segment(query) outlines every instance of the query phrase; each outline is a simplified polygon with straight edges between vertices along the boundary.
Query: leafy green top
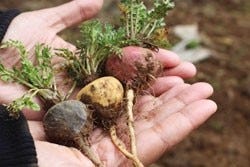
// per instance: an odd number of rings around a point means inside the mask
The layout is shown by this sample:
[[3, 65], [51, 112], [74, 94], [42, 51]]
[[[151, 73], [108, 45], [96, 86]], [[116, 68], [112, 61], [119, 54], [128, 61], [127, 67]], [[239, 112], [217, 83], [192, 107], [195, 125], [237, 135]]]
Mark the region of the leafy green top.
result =
[[28, 58], [29, 54], [22, 43], [19, 41], [9, 40], [1, 45], [0, 49], [6, 48], [13, 47], [17, 49], [19, 53], [20, 57], [20, 67], [14, 67], [10, 69], [5, 68], [3, 64], [2, 65], [0, 61], [0, 76], [3, 81], [10, 82], [17, 82], [25, 86], [30, 89], [22, 97], [17, 99], [8, 105], [10, 112], [15, 113], [25, 108], [29, 108], [35, 110], [40, 110], [39, 105], [32, 100], [35, 95], [39, 94], [43, 100], [48, 100], [54, 102], [52, 103], [57, 103], [65, 99], [65, 97], [61, 95], [56, 86], [53, 67], [51, 63], [52, 55], [51, 49], [47, 46], [39, 44], [35, 47], [35, 52], [36, 60], [34, 63]]
[[12, 41], [8, 41], [1, 46], [1, 48], [14, 47], [18, 49], [20, 55], [21, 61], [21, 68], [5, 69], [3, 65], [1, 63], [0, 65], [1, 79], [5, 81], [17, 81], [31, 88], [35, 88], [36, 87], [41, 88], [45, 87], [50, 88], [52, 85], [53, 76], [51, 63], [50, 62], [52, 56], [50, 52], [50, 48], [46, 47], [42, 47], [42, 45], [37, 45], [35, 51], [36, 56], [37, 60], [37, 64], [36, 66], [30, 61], [28, 57], [28, 53], [22, 43], [18, 41], [16, 41], [10, 40]]
[[75, 79], [79, 85], [84, 85], [99, 76], [103, 72], [101, 66], [106, 59], [112, 54], [121, 55], [121, 44], [124, 40], [125, 36], [125, 32], [122, 28], [116, 29], [109, 24], [103, 24], [99, 21], [96, 20], [92, 21], [88, 21], [81, 25], [80, 29], [81, 35], [81, 39], [77, 42], [79, 50], [75, 53], [72, 52], [66, 49], [59, 49], [57, 55], [65, 58], [66, 68], [69, 73], [69, 75]]
[[153, 44], [159, 47], [164, 47], [168, 46], [168, 42], [166, 38], [165, 21], [165, 17], [169, 11], [175, 6], [172, 0], [154, 0], [152, 9], [148, 9], [145, 5], [142, 0], [122, 0], [119, 6], [122, 14], [121, 22], [123, 27], [126, 27], [126, 34], [127, 38], [131, 41], [129, 44], [140, 44], [144, 42], [146, 43]]

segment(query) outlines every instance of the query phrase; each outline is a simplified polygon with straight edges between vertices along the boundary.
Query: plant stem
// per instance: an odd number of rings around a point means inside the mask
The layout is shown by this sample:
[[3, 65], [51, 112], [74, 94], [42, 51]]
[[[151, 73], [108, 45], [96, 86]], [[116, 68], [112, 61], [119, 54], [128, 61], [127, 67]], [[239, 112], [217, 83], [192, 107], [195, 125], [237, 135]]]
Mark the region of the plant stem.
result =
[[29, 92], [35, 91], [31, 94], [30, 98], [31, 97], [32, 98], [41, 90], [37, 89], [30, 89]]
[[148, 29], [150, 25], [150, 23], [148, 23], [144, 28], [141, 33], [141, 34], [145, 34], [145, 33]]
[[26, 86], [31, 89], [36, 89], [36, 87], [22, 79], [18, 77], [7, 71], [4, 72], [7, 73], [10, 77], [11, 75], [11, 79], [12, 77], [14, 81], [15, 80], [20, 83]]
[[155, 20], [154, 23], [151, 29], [147, 35], [146, 38], [149, 38], [152, 33], [154, 32], [157, 22]]
[[130, 24], [131, 28], [130, 26], [131, 33], [131, 37], [133, 40], [135, 36], [134, 31], [134, 24], [133, 20], [134, 22], [133, 13], [133, 6], [134, 2], [133, 1], [135, 0], [131, 0], [131, 4], [130, 9], [131, 7], [130, 20]]
[[78, 82], [74, 82], [73, 85], [66, 95], [64, 96], [63, 101], [67, 100], [71, 95], [76, 87], [77, 83]]
[[135, 27], [135, 36], [137, 34], [138, 30], [138, 26], [139, 26], [138, 22], [139, 16], [139, 9], [137, 9], [136, 14]]
[[91, 74], [91, 69], [90, 56], [90, 51], [89, 50], [91, 49], [87, 49], [86, 53], [86, 57], [87, 61], [86, 59], [86, 65], [85, 63], [86, 66], [87, 74]]
[[129, 25], [129, 21], [128, 20], [130, 19], [128, 19], [126, 14], [126, 33], [127, 37], [130, 37]]

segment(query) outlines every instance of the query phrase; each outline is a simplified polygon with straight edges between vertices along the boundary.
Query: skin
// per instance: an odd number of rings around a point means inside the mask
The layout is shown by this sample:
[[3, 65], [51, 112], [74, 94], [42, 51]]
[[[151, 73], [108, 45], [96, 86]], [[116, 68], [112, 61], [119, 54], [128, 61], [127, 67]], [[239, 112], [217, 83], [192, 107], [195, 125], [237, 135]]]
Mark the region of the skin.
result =
[[[203, 123], [216, 111], [217, 107], [213, 101], [207, 99], [213, 92], [212, 87], [207, 83], [196, 83], [192, 85], [185, 84], [183, 79], [193, 77], [196, 72], [195, 66], [190, 63], [181, 61], [175, 53], [161, 49], [156, 57], [165, 65], [164, 77], [158, 78], [149, 90], [152, 94], [139, 97], [136, 101], [134, 108], [137, 112], [135, 125], [137, 146], [139, 157], [145, 165], [153, 163], [164, 153], [182, 140], [191, 132], [196, 128]], [[22, 41], [29, 50], [32, 51], [36, 43], [45, 43], [55, 48], [60, 48], [65, 47], [74, 51], [75, 47], [58, 36], [57, 33], [68, 27], [78, 24], [83, 21], [91, 18], [97, 14], [101, 7], [103, 2], [100, 0], [75, 0], [57, 7], [19, 14], [12, 22], [3, 40], [14, 39]], [[34, 139], [38, 157], [39, 166], [48, 167], [52, 164], [56, 167], [71, 166], [82, 166], [91, 167], [94, 165], [82, 154], [76, 149], [63, 146], [48, 142], [45, 135], [41, 120], [42, 120], [45, 111], [33, 112], [26, 110], [24, 113], [28, 121], [30, 129]], [[94, 150], [107, 167], [118, 166], [131, 166], [131, 163], [115, 148], [110, 139], [102, 130], [96, 129], [91, 135], [91, 140]], [[24, 93], [25, 88], [16, 84], [7, 84], [0, 82], [0, 103], [7, 104]], [[9, 67], [18, 64], [19, 60], [13, 50], [5, 50], [0, 52], [2, 61]], [[59, 62], [58, 58], [52, 61]], [[45, 105], [40, 102], [41, 106]]]

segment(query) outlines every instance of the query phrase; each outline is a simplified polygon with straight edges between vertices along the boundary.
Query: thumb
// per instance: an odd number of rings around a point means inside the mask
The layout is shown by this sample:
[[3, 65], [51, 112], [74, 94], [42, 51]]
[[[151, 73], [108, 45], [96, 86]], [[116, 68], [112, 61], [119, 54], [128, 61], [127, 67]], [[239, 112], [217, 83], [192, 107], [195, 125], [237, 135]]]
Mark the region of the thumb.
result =
[[81, 22], [85, 20], [89, 19], [93, 17], [98, 13], [102, 6], [103, 2], [103, 0], [73, 0], [73, 1], [63, 4], [59, 6], [47, 9], [40, 11], [45, 13], [46, 11], [46, 15], [52, 19], [54, 20], [50, 22], [52, 28], [56, 29], [57, 33], [64, 29], [73, 25], [79, 24]]

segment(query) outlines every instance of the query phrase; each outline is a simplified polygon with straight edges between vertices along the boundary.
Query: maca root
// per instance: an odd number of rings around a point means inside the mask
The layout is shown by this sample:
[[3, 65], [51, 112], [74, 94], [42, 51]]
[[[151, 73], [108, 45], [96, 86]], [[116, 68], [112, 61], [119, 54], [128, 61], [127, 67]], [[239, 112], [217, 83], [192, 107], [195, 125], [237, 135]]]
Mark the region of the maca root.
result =
[[162, 73], [163, 69], [163, 67], [161, 63], [156, 58], [156, 52], [149, 49], [132, 46], [127, 47], [123, 48], [123, 56], [120, 58], [116, 56], [113, 56], [108, 59], [106, 63], [106, 74], [114, 76], [118, 79], [125, 85], [127, 85], [134, 89], [136, 93], [140, 91], [141, 90], [145, 90], [154, 79]]
[[[130, 141], [129, 140], [130, 149], [127, 149], [127, 147], [122, 140], [118, 137], [116, 128], [118, 128], [120, 127], [116, 125], [112, 125], [109, 130], [111, 138], [111, 139], [114, 144], [128, 159], [132, 160], [134, 167], [142, 167], [144, 166], [140, 160], [139, 159], [137, 154], [136, 139], [134, 128], [133, 106], [133, 104], [135, 96], [133, 89], [128, 89], [126, 92], [126, 107], [128, 134]], [[122, 132], [125, 133], [127, 132]]]
[[88, 136], [93, 130], [92, 117], [92, 113], [88, 109], [86, 105], [79, 101], [73, 100], [69, 100], [57, 104], [50, 108], [44, 117], [44, 120], [43, 120], [45, 132], [49, 140], [56, 143], [68, 146], [72, 146], [77, 148], [93, 162], [96, 166], [103, 167], [102, 163], [97, 155], [91, 150], [91, 146], [89, 141]]
[[131, 88], [134, 90], [135, 90], [140, 94], [142, 90], [146, 90], [155, 79], [158, 75], [159, 77], [163, 70], [162, 68], [162, 64], [158, 61], [155, 61], [154, 56], [152, 52], [147, 52], [147, 54], [144, 58], [146, 63], [144, 64], [139, 62], [135, 62], [135, 66], [137, 70], [137, 76], [136, 80], [133, 80], [131, 84]]

